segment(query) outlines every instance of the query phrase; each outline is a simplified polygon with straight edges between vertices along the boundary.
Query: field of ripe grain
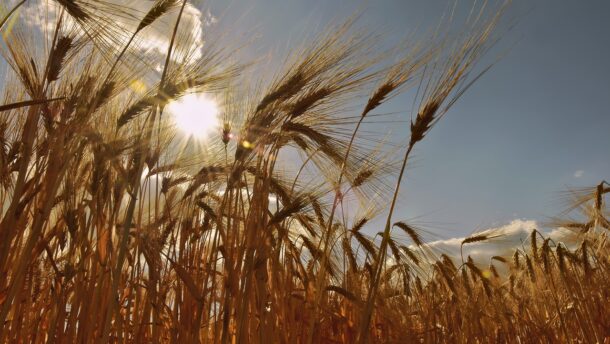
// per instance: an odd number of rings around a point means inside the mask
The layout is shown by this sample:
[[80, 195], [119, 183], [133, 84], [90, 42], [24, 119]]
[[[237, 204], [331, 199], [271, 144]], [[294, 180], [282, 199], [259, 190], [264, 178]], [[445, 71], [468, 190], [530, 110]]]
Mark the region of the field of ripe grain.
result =
[[[155, 0], [145, 13], [111, 2], [87, 0], [39, 0], [37, 7], [42, 18], [33, 29], [31, 17], [24, 15], [26, 0], [0, 3], [2, 77], [0, 123], [0, 343], [572, 343], [607, 343], [610, 335], [610, 275], [609, 212], [605, 205], [610, 186], [607, 182], [572, 193], [579, 221], [557, 219], [557, 225], [576, 233], [576, 242], [556, 242], [542, 230], [535, 230], [514, 254], [493, 256], [485, 265], [464, 254], [457, 260], [429, 247], [419, 228], [395, 215], [398, 200], [413, 152], [488, 67], [474, 66], [496, 41], [503, 6], [492, 9], [477, 5], [456, 32], [455, 23], [442, 22], [427, 41], [409, 42], [389, 51], [377, 47], [377, 36], [359, 28], [356, 16], [334, 25], [293, 51], [267, 80], [253, 81], [256, 62], [236, 60], [236, 51], [217, 37], [206, 37], [202, 50], [200, 33], [179, 29], [193, 8], [187, 0]], [[405, 110], [404, 147], [386, 149], [382, 138], [372, 138], [366, 131], [388, 99], [413, 91], [413, 113]], [[141, 37], [161, 22], [168, 42], [148, 48]], [[463, 249], [496, 238], [490, 233], [476, 233], [460, 242]], [[364, 230], [374, 219], [381, 220], [381, 228]], [[196, 138], [203, 130], [207, 136], [203, 141]], [[179, 129], [191, 135], [186, 141]]]

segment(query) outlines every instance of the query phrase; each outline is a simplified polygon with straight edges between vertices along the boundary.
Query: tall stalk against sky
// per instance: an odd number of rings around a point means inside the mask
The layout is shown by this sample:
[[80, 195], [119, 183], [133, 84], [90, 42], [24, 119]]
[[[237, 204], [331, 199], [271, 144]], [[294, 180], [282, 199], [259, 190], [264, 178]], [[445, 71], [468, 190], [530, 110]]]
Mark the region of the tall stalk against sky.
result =
[[450, 54], [446, 61], [435, 61], [431, 68], [432, 77], [421, 85], [422, 99], [420, 108], [410, 126], [411, 132], [410, 139], [400, 169], [391, 201], [379, 249], [379, 256], [374, 265], [372, 281], [367, 296], [360, 328], [359, 341], [364, 343], [368, 341], [368, 330], [375, 300], [378, 290], [381, 273], [386, 264], [386, 257], [393, 217], [402, 179], [411, 153], [416, 144], [421, 141], [430, 130], [468, 88], [475, 81], [486, 71], [489, 67], [469, 81], [466, 85], [462, 85], [475, 63], [488, 48], [487, 43], [501, 13], [501, 11], [488, 22], [483, 23], [471, 37], [466, 37], [462, 46], [458, 45], [450, 48]]

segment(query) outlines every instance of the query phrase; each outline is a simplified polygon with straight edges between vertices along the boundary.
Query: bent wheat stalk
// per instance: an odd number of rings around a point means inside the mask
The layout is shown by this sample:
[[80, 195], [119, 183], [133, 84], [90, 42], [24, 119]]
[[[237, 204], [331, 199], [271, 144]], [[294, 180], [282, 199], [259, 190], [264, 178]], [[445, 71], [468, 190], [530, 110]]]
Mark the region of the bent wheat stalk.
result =
[[12, 8], [0, 22], [0, 30], [2, 29], [4, 25], [13, 14], [26, 2], [26, 0], [22, 0], [16, 5]]
[[[156, 116], [157, 106], [151, 110], [151, 115], [148, 121], [148, 125], [142, 145], [135, 148], [137, 153], [134, 162], [135, 173], [131, 182], [131, 195], [126, 213], [120, 238], [119, 249], [116, 265], [113, 271], [112, 278], [112, 286], [110, 292], [110, 303], [104, 323], [101, 335], [102, 339], [101, 342], [105, 344], [109, 339], [111, 318], [114, 316], [114, 309], [118, 301], [116, 295], [123, 265], [127, 251], [129, 232], [134, 214], [138, 195], [140, 188], [140, 180], [145, 162], [144, 158], [148, 152], [148, 148], [153, 130]], [[169, 45], [163, 72], [159, 86], [159, 94], [164, 86], [177, 32], [187, 0], [183, 0], [182, 6], [176, 20], [172, 36]]]

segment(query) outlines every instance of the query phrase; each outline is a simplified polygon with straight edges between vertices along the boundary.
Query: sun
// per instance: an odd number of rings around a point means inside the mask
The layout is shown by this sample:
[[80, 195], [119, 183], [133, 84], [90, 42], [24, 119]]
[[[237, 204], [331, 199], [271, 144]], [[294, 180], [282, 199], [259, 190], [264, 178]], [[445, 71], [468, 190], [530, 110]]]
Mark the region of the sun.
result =
[[186, 135], [201, 139], [205, 139], [209, 134], [219, 128], [219, 122], [218, 117], [219, 109], [217, 103], [211, 98], [204, 94], [188, 94], [176, 101], [172, 102], [168, 105], [168, 109], [172, 116], [175, 126]]

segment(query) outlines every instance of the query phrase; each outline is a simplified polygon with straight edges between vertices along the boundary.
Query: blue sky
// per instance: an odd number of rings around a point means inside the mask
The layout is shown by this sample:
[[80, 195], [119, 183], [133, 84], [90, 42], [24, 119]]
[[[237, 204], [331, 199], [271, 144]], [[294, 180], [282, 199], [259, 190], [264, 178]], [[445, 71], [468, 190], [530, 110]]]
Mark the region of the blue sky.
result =
[[[499, 54], [507, 53], [492, 69], [469, 90], [415, 150], [415, 159], [404, 179], [395, 220], [412, 219], [444, 238], [464, 236], [474, 231], [506, 224], [517, 218], [541, 221], [562, 211], [557, 194], [571, 187], [592, 186], [610, 177], [610, 45], [605, 42], [610, 31], [610, 2], [603, 0], [572, 1], [558, 0], [514, 0], [506, 14], [507, 21], [517, 23], [513, 30], [504, 33], [503, 38], [484, 62], [493, 61]], [[240, 37], [242, 41], [252, 41], [241, 51], [249, 57], [271, 56], [271, 60], [280, 61], [290, 50], [332, 23], [340, 21], [361, 10], [360, 26], [383, 34], [385, 44], [389, 47], [415, 31], [426, 34], [436, 25], [452, 2], [448, 0], [209, 0], [204, 4], [217, 19], [216, 32]], [[394, 99], [379, 111], [397, 113], [403, 121], [409, 119], [412, 100], [406, 95]], [[404, 140], [408, 134], [408, 123], [394, 123], [377, 129]], [[457, 2], [457, 13], [467, 13], [473, 1], [461, 0]]]
[[[604, 42], [610, 32], [610, 2], [601, 0], [575, 1], [540, 0], [534, 1], [515, 0], [506, 14], [508, 20], [516, 23], [516, 27], [504, 34], [502, 40], [488, 57], [493, 60], [501, 53], [509, 51], [494, 68], [473, 86], [416, 150], [416, 164], [408, 171], [403, 185], [396, 219], [414, 219], [443, 237], [459, 236], [489, 227], [507, 223], [516, 218], [543, 220], [562, 211], [557, 193], [572, 187], [594, 185], [603, 179], [610, 179], [610, 45]], [[348, 0], [237, 0], [229, 1], [211, 0], [208, 4], [222, 25], [237, 25], [232, 29], [250, 38], [255, 33], [258, 39], [246, 49], [253, 56], [271, 54], [281, 56], [288, 49], [335, 20], [345, 18], [359, 9], [364, 9], [359, 24], [385, 34], [388, 44], [398, 41], [414, 31], [425, 32], [438, 23], [449, 2], [445, 0], [380, 0], [364, 2]], [[406, 97], [398, 97], [385, 107], [382, 112], [400, 112], [407, 120], [411, 103]], [[458, 1], [458, 10], [463, 12], [470, 8], [472, 1]], [[409, 130], [405, 124], [403, 135]]]

